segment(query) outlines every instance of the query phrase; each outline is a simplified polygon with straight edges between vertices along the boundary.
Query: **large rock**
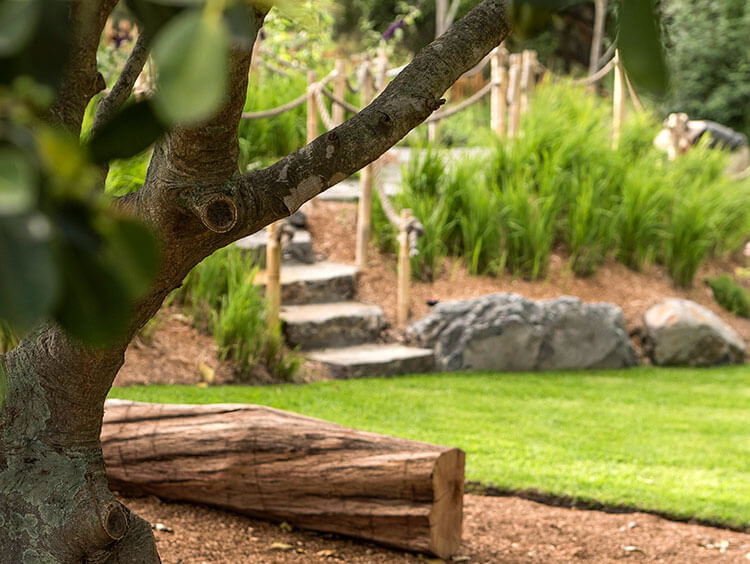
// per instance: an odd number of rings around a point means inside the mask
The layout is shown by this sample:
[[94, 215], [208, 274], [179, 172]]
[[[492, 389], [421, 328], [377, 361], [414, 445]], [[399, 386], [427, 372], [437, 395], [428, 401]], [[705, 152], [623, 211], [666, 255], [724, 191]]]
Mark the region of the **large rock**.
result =
[[517, 294], [492, 294], [477, 299], [439, 304], [429, 315], [408, 328], [408, 335], [422, 346], [434, 348], [438, 368], [445, 370], [480, 370], [513, 371], [611, 368], [629, 367], [637, 364], [637, 356], [628, 338], [620, 308], [607, 303], [585, 304], [576, 298], [566, 297], [536, 302], [528, 300]]
[[723, 322], [711, 311], [689, 300], [670, 298], [649, 309], [644, 316], [646, 349], [654, 364], [661, 365], [704, 366], [744, 362], [746, 346], [741, 337], [730, 327]]

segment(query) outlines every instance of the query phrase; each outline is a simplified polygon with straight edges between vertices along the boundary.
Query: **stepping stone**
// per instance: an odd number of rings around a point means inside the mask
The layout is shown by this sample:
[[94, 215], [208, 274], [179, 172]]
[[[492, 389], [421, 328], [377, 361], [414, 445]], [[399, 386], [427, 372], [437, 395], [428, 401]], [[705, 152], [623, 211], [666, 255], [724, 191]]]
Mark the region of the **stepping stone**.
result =
[[[283, 247], [284, 258], [291, 258], [296, 261], [309, 264], [314, 262], [314, 257], [310, 232], [302, 229], [296, 229], [291, 241]], [[234, 244], [238, 247], [245, 250], [253, 256], [256, 263], [265, 267], [265, 257], [268, 235], [266, 230], [262, 229], [254, 234], [239, 240]]]
[[[283, 263], [281, 270], [281, 303], [285, 305], [315, 304], [328, 302], [349, 301], [354, 298], [357, 268], [351, 265], [327, 262], [318, 262], [314, 264]], [[256, 284], [266, 285], [266, 271], [259, 271], [255, 279]]]
[[434, 371], [434, 354], [432, 350], [405, 346], [397, 344], [367, 344], [342, 348], [331, 348], [311, 351], [307, 354], [307, 358], [325, 365], [334, 379], [346, 379], [383, 376], [390, 376], [415, 373], [425, 373]]
[[332, 303], [282, 306], [280, 316], [283, 322], [282, 329], [288, 345], [292, 347], [298, 346], [302, 349], [319, 349], [329, 347], [340, 347], [358, 344], [375, 340], [386, 325], [384, 313], [380, 307], [352, 301]]

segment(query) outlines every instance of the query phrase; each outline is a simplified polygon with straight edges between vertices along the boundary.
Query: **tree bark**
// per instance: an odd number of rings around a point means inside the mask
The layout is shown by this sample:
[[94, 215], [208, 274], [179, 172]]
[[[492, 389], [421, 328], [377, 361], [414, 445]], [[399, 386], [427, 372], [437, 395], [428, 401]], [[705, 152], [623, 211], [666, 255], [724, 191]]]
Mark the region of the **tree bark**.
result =
[[170, 499], [209, 504], [261, 518], [287, 522], [309, 529], [353, 536], [412, 551], [431, 553], [448, 559], [460, 546], [465, 455], [460, 450], [350, 429], [327, 422], [261, 406], [225, 404], [204, 406], [190, 405], [162, 405], [111, 400], [106, 403], [102, 435], [102, 444], [111, 488], [132, 495], [151, 494]]
[[[144, 186], [136, 193], [117, 200], [116, 206], [148, 223], [162, 242], [162, 266], [150, 292], [134, 306], [129, 333], [107, 349], [93, 349], [69, 339], [59, 327], [47, 323], [28, 334], [17, 348], [0, 358], [0, 377], [5, 381], [6, 399], [0, 411], [0, 553], [5, 561], [77, 564], [84, 562], [150, 563], [159, 562], [150, 528], [114, 499], [107, 485], [99, 438], [105, 398], [124, 359], [124, 351], [131, 337], [155, 314], [170, 291], [179, 286], [190, 269], [212, 252], [293, 212], [306, 201], [379, 157], [442, 103], [441, 96], [460, 75], [475, 65], [509, 33], [504, 0], [485, 0], [420, 54], [364, 111], [268, 168], [245, 175], [239, 174], [237, 130], [245, 95], [254, 38], [231, 51], [228, 99], [215, 117], [203, 124], [170, 132], [155, 148]], [[106, 18], [117, 0], [71, 0], [70, 21], [60, 23], [75, 28], [74, 49], [50, 118], [78, 136], [86, 104], [104, 84], [96, 68], [96, 50]], [[259, 29], [264, 15], [256, 12], [254, 29]]]

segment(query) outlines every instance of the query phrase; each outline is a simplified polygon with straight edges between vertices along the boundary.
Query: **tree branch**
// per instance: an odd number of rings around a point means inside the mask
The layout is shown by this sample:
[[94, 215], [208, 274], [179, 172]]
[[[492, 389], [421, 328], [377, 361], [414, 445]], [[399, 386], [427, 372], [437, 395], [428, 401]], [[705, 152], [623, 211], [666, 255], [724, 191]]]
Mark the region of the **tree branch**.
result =
[[113, 115], [128, 99], [133, 89], [134, 85], [148, 58], [150, 38], [145, 29], [138, 37], [125, 65], [110, 93], [101, 100], [98, 105], [92, 128], [92, 136], [96, 134], [103, 124], [110, 119]]
[[235, 238], [255, 231], [264, 225], [290, 214], [308, 200], [375, 160], [444, 103], [440, 97], [465, 71], [473, 67], [508, 35], [510, 28], [505, 1], [500, 0], [485, 0], [464, 18], [422, 51], [415, 58], [369, 106], [340, 126], [323, 135], [298, 151], [282, 159], [270, 167], [242, 176], [240, 190], [244, 211], [242, 228], [230, 234]]
[[101, 35], [106, 19], [115, 7], [117, 0], [99, 0], [94, 2], [86, 0], [73, 0], [70, 20], [59, 24], [72, 26], [72, 42], [69, 59], [66, 65], [65, 72], [58, 90], [58, 96], [50, 110], [53, 118], [75, 135], [79, 136], [83, 116], [87, 105], [91, 98], [106, 86], [103, 78], [97, 69], [96, 55]]

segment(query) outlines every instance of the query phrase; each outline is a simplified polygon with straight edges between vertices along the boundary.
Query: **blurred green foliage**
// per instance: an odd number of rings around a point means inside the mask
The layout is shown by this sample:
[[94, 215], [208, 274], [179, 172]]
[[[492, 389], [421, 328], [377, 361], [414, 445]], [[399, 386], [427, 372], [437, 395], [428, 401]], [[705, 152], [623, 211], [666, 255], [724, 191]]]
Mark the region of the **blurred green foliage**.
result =
[[729, 276], [725, 274], [714, 278], [706, 280], [706, 284], [711, 288], [715, 300], [725, 309], [741, 317], [750, 318], [750, 293], [744, 288], [737, 283]]
[[710, 119], [726, 125], [750, 135], [750, 42], [747, 37], [750, 27], [750, 4], [745, 0], [661, 0], [666, 51], [672, 82], [670, 92], [664, 106], [665, 113], [673, 111], [685, 112], [693, 119]]

